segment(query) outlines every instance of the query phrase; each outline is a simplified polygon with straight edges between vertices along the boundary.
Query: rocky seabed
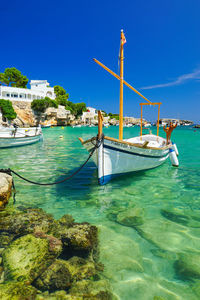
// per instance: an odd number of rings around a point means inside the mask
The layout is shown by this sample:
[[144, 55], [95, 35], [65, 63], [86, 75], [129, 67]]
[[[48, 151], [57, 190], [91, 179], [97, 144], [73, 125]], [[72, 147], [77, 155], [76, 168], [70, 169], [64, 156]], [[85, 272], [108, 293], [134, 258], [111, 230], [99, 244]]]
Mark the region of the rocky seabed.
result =
[[98, 262], [98, 231], [96, 226], [93, 226], [88, 223], [76, 223], [71, 215], [64, 215], [60, 220], [55, 220], [51, 215], [46, 213], [41, 209], [26, 208], [20, 207], [16, 209], [8, 207], [0, 212], [0, 299], [11, 300], [35, 299], [39, 300], [46, 299], [58, 299], [79, 300], [100, 299], [104, 300], [115, 299], [111, 291], [108, 283], [102, 275], [103, 265]]

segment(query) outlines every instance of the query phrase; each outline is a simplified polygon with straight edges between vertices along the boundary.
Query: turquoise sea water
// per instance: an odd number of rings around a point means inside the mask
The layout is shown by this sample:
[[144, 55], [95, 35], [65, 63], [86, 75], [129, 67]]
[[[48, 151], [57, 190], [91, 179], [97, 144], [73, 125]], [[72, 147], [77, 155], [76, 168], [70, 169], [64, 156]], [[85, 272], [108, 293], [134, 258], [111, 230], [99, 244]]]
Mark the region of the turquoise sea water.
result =
[[[72, 214], [77, 222], [87, 221], [98, 225], [100, 234], [100, 257], [105, 266], [104, 275], [110, 282], [117, 299], [123, 300], [186, 299], [184, 300], [200, 299], [200, 288], [198, 271], [194, 274], [183, 277], [180, 273], [180, 258], [188, 253], [191, 260], [195, 254], [196, 260], [192, 262], [188, 261], [188, 269], [190, 265], [200, 270], [200, 130], [186, 127], [176, 129], [173, 133], [173, 139], [176, 143], [180, 153], [179, 157], [180, 167], [176, 168], [172, 167], [169, 159], [162, 167], [151, 170], [117, 178], [104, 186], [97, 186], [97, 172], [95, 166], [91, 160], [73, 179], [63, 184], [49, 187], [33, 186], [15, 177], [15, 183], [17, 190], [17, 205], [40, 207], [58, 218], [65, 214]], [[49, 182], [62, 179], [64, 174], [70, 174], [89, 157], [87, 151], [81, 146], [78, 137], [85, 139], [97, 134], [97, 128], [82, 128], [58, 127], [43, 129], [44, 141], [33, 145], [10, 149], [4, 149], [0, 151], [1, 164], [0, 168], [11, 168], [30, 179], [42, 182]], [[138, 212], [140, 222], [137, 227], [130, 224], [126, 226], [119, 223], [124, 214], [132, 213], [131, 211]], [[124, 128], [124, 138], [128, 138], [139, 134], [139, 127]], [[104, 129], [105, 134], [114, 137], [118, 137], [118, 126]], [[164, 131], [160, 130], [162, 136]]]

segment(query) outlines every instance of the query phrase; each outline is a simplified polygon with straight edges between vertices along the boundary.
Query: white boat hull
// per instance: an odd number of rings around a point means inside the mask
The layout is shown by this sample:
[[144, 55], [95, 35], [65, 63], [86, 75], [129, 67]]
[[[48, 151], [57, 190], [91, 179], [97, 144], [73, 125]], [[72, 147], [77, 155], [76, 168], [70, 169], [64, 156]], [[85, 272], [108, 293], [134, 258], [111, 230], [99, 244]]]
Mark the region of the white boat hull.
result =
[[[104, 139], [104, 140], [100, 147], [96, 150], [92, 157], [98, 169], [98, 180], [100, 185], [103, 185], [110, 181], [114, 176], [118, 176], [120, 175], [138, 171], [151, 169], [159, 166], [165, 162], [169, 155], [169, 147], [162, 147], [162, 149], [155, 149], [155, 147], [143, 148], [144, 140], [139, 144], [135, 146], [125, 142], [115, 141]], [[94, 140], [90, 142], [86, 142], [84, 145], [89, 152], [94, 148]], [[159, 137], [159, 139], [165, 140], [163, 139]]]
[[4, 129], [0, 130], [0, 148], [5, 148], [16, 147], [20, 146], [29, 145], [38, 142], [42, 139], [42, 132], [40, 128], [17, 128], [16, 133], [14, 128], [2, 128]]

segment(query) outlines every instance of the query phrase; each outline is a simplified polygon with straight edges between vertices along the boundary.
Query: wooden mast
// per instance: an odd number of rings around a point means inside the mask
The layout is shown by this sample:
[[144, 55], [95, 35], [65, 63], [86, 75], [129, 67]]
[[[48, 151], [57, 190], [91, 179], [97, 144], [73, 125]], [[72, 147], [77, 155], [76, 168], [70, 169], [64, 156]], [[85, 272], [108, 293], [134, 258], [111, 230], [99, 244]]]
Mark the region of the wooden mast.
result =
[[126, 41], [125, 42], [125, 37], [122, 29], [121, 31], [120, 49], [120, 96], [119, 113], [119, 140], [122, 140], [123, 138], [123, 62], [124, 58], [123, 51], [123, 46]]

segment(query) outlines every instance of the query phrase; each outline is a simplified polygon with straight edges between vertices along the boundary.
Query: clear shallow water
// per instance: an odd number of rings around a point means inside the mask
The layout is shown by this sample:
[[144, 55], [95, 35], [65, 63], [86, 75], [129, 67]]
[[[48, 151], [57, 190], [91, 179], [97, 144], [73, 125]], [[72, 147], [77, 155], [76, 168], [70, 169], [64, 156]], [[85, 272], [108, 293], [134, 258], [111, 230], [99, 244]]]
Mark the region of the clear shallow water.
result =
[[[173, 139], [178, 146], [180, 167], [178, 169], [172, 167], [169, 160], [161, 167], [151, 170], [117, 178], [105, 186], [97, 186], [97, 171], [91, 160], [75, 177], [66, 183], [55, 186], [45, 187], [30, 185], [15, 177], [15, 184], [17, 188], [17, 205], [40, 207], [58, 218], [67, 213], [72, 214], [77, 222], [87, 221], [99, 226], [101, 259], [105, 266], [104, 276], [111, 282], [115, 295], [122, 300], [153, 300], [155, 296], [159, 296], [166, 300], [181, 299], [200, 299], [197, 287], [199, 280], [187, 280], [179, 276], [174, 265], [180, 253], [200, 253], [200, 130], [185, 128], [177, 128], [173, 133]], [[86, 160], [88, 154], [79, 141], [77, 137], [87, 138], [97, 134], [97, 128], [57, 128], [43, 129], [44, 141], [33, 145], [17, 148], [1, 150], [0, 155], [1, 161], [0, 168], [12, 168], [17, 172], [30, 179], [42, 182], [50, 182], [62, 179], [64, 174], [68, 174], [73, 171]], [[144, 223], [136, 228], [121, 225], [117, 221], [121, 213], [130, 211], [135, 207], [141, 212]], [[139, 127], [124, 128], [124, 138], [128, 138], [139, 134]], [[118, 137], [118, 126], [104, 129], [105, 134], [114, 137]], [[171, 211], [176, 214], [172, 216], [165, 211]], [[190, 219], [185, 221], [184, 216]], [[162, 136], [164, 131], [160, 129]], [[63, 138], [59, 138], [62, 134]]]

